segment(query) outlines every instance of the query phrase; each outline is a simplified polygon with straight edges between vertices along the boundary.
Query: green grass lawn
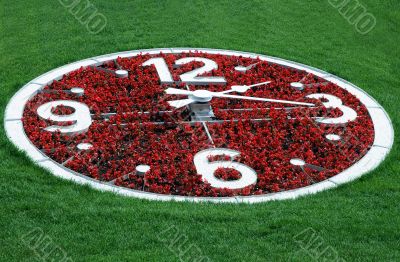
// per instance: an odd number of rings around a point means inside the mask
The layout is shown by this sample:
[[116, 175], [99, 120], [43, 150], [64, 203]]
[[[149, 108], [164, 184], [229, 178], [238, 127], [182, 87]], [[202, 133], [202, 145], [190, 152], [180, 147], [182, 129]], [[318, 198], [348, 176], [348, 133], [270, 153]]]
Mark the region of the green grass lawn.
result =
[[[177, 254], [180, 243], [186, 242], [179, 248], [186, 249], [191, 243], [212, 261], [311, 261], [315, 246], [303, 250], [296, 236], [310, 228], [324, 241], [320, 249], [331, 248], [345, 261], [400, 261], [400, 183], [399, 140], [397, 136], [391, 154], [378, 169], [356, 181], [325, 192], [291, 201], [271, 202], [253, 205], [227, 205], [149, 202], [100, 192], [59, 179], [35, 166], [8, 141], [3, 128], [0, 131], [0, 242], [0, 261], [33, 261], [46, 251], [31, 250], [23, 240], [26, 233], [38, 227], [52, 242], [50, 246], [59, 247], [74, 261], [179, 261]], [[97, 35], [90, 34], [58, 1], [44, 0], [14, 1], [0, 0], [0, 105], [3, 112], [8, 101], [14, 93], [26, 83], [37, 76], [61, 65], [86, 58], [119, 51], [159, 47], [205, 47], [248, 51], [280, 57], [304, 63], [338, 75], [363, 88], [383, 105], [393, 121], [395, 132], [399, 133], [400, 71], [400, 2], [396, 0], [360, 0], [377, 19], [377, 26], [368, 35], [361, 35], [325, 0], [260, 0], [238, 1], [234, 0], [202, 1], [121, 0], [117, 1], [95, 0], [91, 1], [108, 20], [106, 28]], [[174, 235], [167, 236], [166, 229], [176, 230], [181, 238], [173, 244]]]

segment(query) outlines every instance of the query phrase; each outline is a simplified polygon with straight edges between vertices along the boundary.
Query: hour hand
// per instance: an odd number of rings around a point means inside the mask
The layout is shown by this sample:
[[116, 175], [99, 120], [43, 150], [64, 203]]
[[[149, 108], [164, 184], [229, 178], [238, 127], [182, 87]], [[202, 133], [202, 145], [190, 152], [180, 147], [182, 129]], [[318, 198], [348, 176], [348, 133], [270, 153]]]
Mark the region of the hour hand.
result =
[[193, 100], [189, 98], [190, 99], [186, 99], [176, 100], [168, 101], [168, 104], [173, 107], [177, 108], [177, 109], [188, 105], [196, 101], [194, 100]]
[[185, 90], [174, 88], [167, 88], [165, 91], [166, 94], [173, 95], [190, 95], [194, 92], [193, 91]]

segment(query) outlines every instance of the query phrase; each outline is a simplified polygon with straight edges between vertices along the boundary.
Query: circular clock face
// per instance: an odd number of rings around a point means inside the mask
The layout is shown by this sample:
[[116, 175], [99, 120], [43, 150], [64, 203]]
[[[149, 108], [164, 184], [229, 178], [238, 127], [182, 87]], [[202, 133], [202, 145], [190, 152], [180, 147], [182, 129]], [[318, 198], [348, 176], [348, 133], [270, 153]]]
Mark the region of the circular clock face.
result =
[[384, 158], [392, 146], [393, 132], [390, 120], [382, 107], [362, 90], [339, 78], [320, 70], [284, 60], [260, 55], [231, 51], [203, 49], [176, 49], [172, 48], [126, 52], [88, 59], [56, 69], [28, 83], [11, 100], [6, 110], [5, 125], [9, 138], [38, 164], [56, 175], [82, 183], [87, 183], [96, 188], [147, 199], [237, 202], [257, 202], [275, 199], [286, 199], [320, 191], [354, 179], [376, 167]]

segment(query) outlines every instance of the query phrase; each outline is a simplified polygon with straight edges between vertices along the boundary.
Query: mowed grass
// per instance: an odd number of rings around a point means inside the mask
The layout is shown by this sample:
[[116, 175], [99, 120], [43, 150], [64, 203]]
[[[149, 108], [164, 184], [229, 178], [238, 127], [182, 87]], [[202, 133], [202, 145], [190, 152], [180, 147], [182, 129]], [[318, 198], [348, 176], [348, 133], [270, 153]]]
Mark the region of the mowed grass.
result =
[[[395, 141], [391, 154], [379, 168], [358, 180], [335, 189], [293, 201], [272, 202], [253, 205], [227, 205], [149, 202], [100, 192], [59, 179], [34, 165], [8, 141], [2, 128], [0, 132], [0, 242], [0, 261], [32, 261], [47, 252], [30, 249], [21, 239], [34, 228], [40, 228], [52, 241], [51, 247], [61, 247], [73, 261], [180, 261], [175, 250], [188, 248], [192, 244], [213, 261], [311, 261], [317, 245], [311, 246], [308, 253], [296, 241], [296, 235], [311, 227], [324, 242], [320, 249], [331, 248], [345, 261], [400, 261], [400, 184], [399, 139]], [[399, 54], [400, 2], [396, 0], [365, 0], [361, 1], [377, 19], [377, 27], [367, 35], [360, 35], [327, 1], [295, 0], [242, 1], [230, 0], [208, 1], [169, 1], [149, 0], [91, 1], [108, 20], [107, 27], [100, 34], [92, 35], [57, 1], [42, 0], [14, 1], [0, 0], [0, 104], [2, 111], [13, 94], [26, 83], [37, 76], [61, 65], [89, 57], [120, 51], [159, 47], [206, 47], [249, 51], [276, 56], [304, 63], [338, 75], [360, 86], [380, 102], [391, 116], [396, 134], [400, 131], [399, 112], [400, 63]], [[176, 244], [160, 241], [160, 233], [169, 228], [179, 230], [180, 239]], [[174, 236], [162, 235], [162, 239], [173, 240]]]

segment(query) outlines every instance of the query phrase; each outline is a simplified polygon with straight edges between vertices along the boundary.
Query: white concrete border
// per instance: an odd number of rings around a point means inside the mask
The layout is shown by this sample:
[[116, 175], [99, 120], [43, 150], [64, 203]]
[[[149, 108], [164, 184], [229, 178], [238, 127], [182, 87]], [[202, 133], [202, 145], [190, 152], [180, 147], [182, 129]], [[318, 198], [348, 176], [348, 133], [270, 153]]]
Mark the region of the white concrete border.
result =
[[[152, 200], [169, 201], [216, 202], [221, 203], [254, 203], [275, 200], [294, 199], [298, 197], [319, 192], [356, 179], [376, 168], [385, 158], [392, 147], [394, 140], [394, 130], [390, 119], [382, 106], [364, 91], [356, 86], [336, 76], [312, 67], [278, 58], [251, 53], [235, 51], [198, 48], [163, 48], [123, 52], [105, 55], [83, 60], [57, 68], [34, 79], [20, 89], [11, 99], [6, 108], [4, 120], [4, 124], [7, 136], [19, 149], [27, 153], [34, 163], [46, 169], [56, 176], [73, 181], [80, 184], [87, 184], [99, 190], [112, 192], [126, 196]], [[133, 57], [142, 53], [156, 54], [160, 52], [167, 53], [190, 52], [196, 51], [214, 54], [220, 54], [240, 56], [251, 58], [255, 58], [308, 72], [332, 82], [345, 89], [354, 95], [366, 106], [374, 124], [375, 134], [375, 139], [372, 147], [364, 157], [352, 166], [334, 177], [306, 187], [282, 192], [255, 196], [245, 196], [213, 198], [209, 197], [191, 197], [155, 194], [115, 186], [98, 181], [77, 173], [63, 166], [49, 158], [34, 146], [25, 134], [21, 120], [26, 102], [47, 84], [78, 68], [98, 64], [121, 57]]]

